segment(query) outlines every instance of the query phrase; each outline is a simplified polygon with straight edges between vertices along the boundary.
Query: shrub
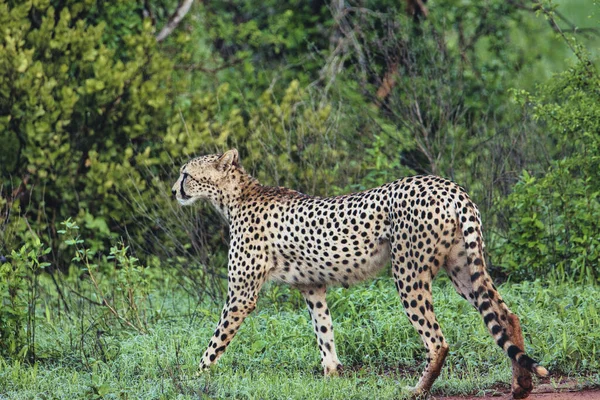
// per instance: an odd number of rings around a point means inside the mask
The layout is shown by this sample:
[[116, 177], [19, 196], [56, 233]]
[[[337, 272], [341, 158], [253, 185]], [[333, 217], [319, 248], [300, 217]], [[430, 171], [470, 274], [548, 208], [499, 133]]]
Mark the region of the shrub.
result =
[[525, 92], [517, 92], [517, 100], [531, 111], [534, 119], [545, 127], [556, 141], [555, 148], [546, 150], [555, 154], [556, 158], [542, 177], [532, 177], [526, 170], [510, 196], [504, 201], [505, 213], [508, 217], [504, 240], [500, 241], [494, 251], [498, 263], [515, 276], [531, 278], [545, 276], [560, 279], [572, 279], [578, 282], [600, 283], [600, 183], [597, 178], [600, 170], [600, 105], [600, 76], [584, 52], [579, 52], [579, 63], [558, 75], [549, 83], [539, 87], [536, 96]]
[[0, 127], [3, 142], [8, 143], [9, 151], [2, 151], [2, 177], [10, 179], [3, 187], [4, 207], [9, 226], [2, 230], [13, 234], [2, 237], [2, 249], [10, 249], [21, 240], [27, 240], [28, 232], [24, 227], [30, 220], [42, 240], [53, 245], [53, 262], [60, 259], [56, 238], [56, 222], [74, 214], [86, 222], [85, 229], [96, 229], [95, 239], [98, 246], [114, 236], [109, 231], [126, 228], [130, 220], [116, 189], [119, 184], [132, 184], [143, 190], [146, 186], [146, 179], [131, 166], [139, 163], [156, 161], [156, 154], [151, 154], [153, 143], [160, 142], [168, 115], [165, 111], [170, 90], [169, 75], [170, 62], [158, 53], [152, 36], [148, 34], [149, 26], [140, 27], [140, 31], [123, 37], [125, 51], [119, 57], [101, 41], [105, 23], [89, 24], [85, 19], [87, 9], [76, 3], [56, 10], [48, 1], [17, 4], [0, 2], [0, 23], [6, 33], [0, 40]]
[[50, 265], [41, 259], [50, 252], [50, 248], [45, 248], [38, 237], [34, 237], [31, 244], [25, 244], [17, 251], [12, 251], [11, 262], [3, 262], [0, 266], [0, 354], [24, 359], [35, 360], [36, 354], [35, 350], [36, 336], [36, 308], [38, 303], [39, 291], [38, 278], [43, 269]]

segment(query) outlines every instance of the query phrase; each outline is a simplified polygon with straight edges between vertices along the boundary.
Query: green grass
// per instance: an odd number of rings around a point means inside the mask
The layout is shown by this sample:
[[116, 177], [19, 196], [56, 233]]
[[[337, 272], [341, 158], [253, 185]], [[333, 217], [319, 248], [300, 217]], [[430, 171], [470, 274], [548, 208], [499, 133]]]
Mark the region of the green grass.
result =
[[[341, 378], [324, 379], [322, 375], [317, 347], [308, 315], [299, 294], [285, 287], [271, 285], [263, 291], [257, 310], [246, 321], [217, 366], [199, 377], [195, 376], [197, 365], [216, 324], [220, 307], [213, 305], [196, 309], [182, 294], [165, 299], [159, 317], [154, 317], [147, 334], [143, 335], [114, 326], [100, 330], [91, 320], [50, 317], [39, 320], [37, 350], [40, 360], [34, 365], [0, 359], [0, 398], [71, 398], [169, 399], [173, 398], [298, 399], [320, 398], [339, 399], [385, 398], [400, 398], [407, 394], [404, 388], [415, 384], [424, 363], [424, 348], [418, 336], [404, 315], [391, 280], [380, 278], [372, 282], [349, 289], [335, 288], [327, 294], [335, 325], [338, 352], [346, 371]], [[584, 376], [591, 385], [600, 385], [599, 368], [600, 319], [597, 310], [600, 288], [569, 285], [545, 285], [538, 283], [504, 284], [499, 289], [512, 310], [521, 317], [528, 352], [543, 363], [555, 375]], [[441, 375], [433, 389], [438, 394], [459, 394], [479, 392], [498, 387], [498, 381], [507, 387], [510, 379], [509, 362], [487, 333], [479, 315], [457, 295], [443, 276], [434, 288], [436, 313], [451, 349]]]

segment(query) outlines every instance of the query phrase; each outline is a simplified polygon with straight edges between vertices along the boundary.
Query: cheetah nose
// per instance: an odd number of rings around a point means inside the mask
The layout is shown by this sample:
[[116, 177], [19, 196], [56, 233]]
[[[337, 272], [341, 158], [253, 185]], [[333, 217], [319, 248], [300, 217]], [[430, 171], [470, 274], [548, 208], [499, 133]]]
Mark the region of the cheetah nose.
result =
[[173, 196], [176, 196], [176, 190], [173, 190], [172, 188], [171, 192]]

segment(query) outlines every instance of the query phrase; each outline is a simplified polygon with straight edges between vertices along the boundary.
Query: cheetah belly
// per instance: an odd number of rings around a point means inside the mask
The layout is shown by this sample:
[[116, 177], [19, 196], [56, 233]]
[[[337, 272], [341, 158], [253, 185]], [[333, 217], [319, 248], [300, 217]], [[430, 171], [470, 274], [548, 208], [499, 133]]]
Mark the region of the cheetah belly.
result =
[[335, 252], [324, 247], [319, 255], [315, 250], [307, 250], [306, 255], [300, 255], [295, 252], [280, 251], [273, 254], [273, 267], [270, 272], [269, 277], [274, 280], [290, 284], [294, 286], [324, 284], [328, 285], [335, 284], [347, 286], [374, 276], [386, 265], [390, 257], [390, 249], [389, 240], [377, 240], [377, 245], [370, 247], [366, 244], [353, 253]]

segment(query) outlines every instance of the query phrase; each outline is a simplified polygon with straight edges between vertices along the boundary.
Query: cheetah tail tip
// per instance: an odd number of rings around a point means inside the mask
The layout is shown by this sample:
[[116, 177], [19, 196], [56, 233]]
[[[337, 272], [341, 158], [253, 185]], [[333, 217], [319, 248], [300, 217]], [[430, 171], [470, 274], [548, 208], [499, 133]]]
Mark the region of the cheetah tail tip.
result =
[[546, 377], [548, 374], [548, 370], [544, 367], [537, 364], [534, 364], [533, 367], [533, 372], [539, 376], [540, 377]]

